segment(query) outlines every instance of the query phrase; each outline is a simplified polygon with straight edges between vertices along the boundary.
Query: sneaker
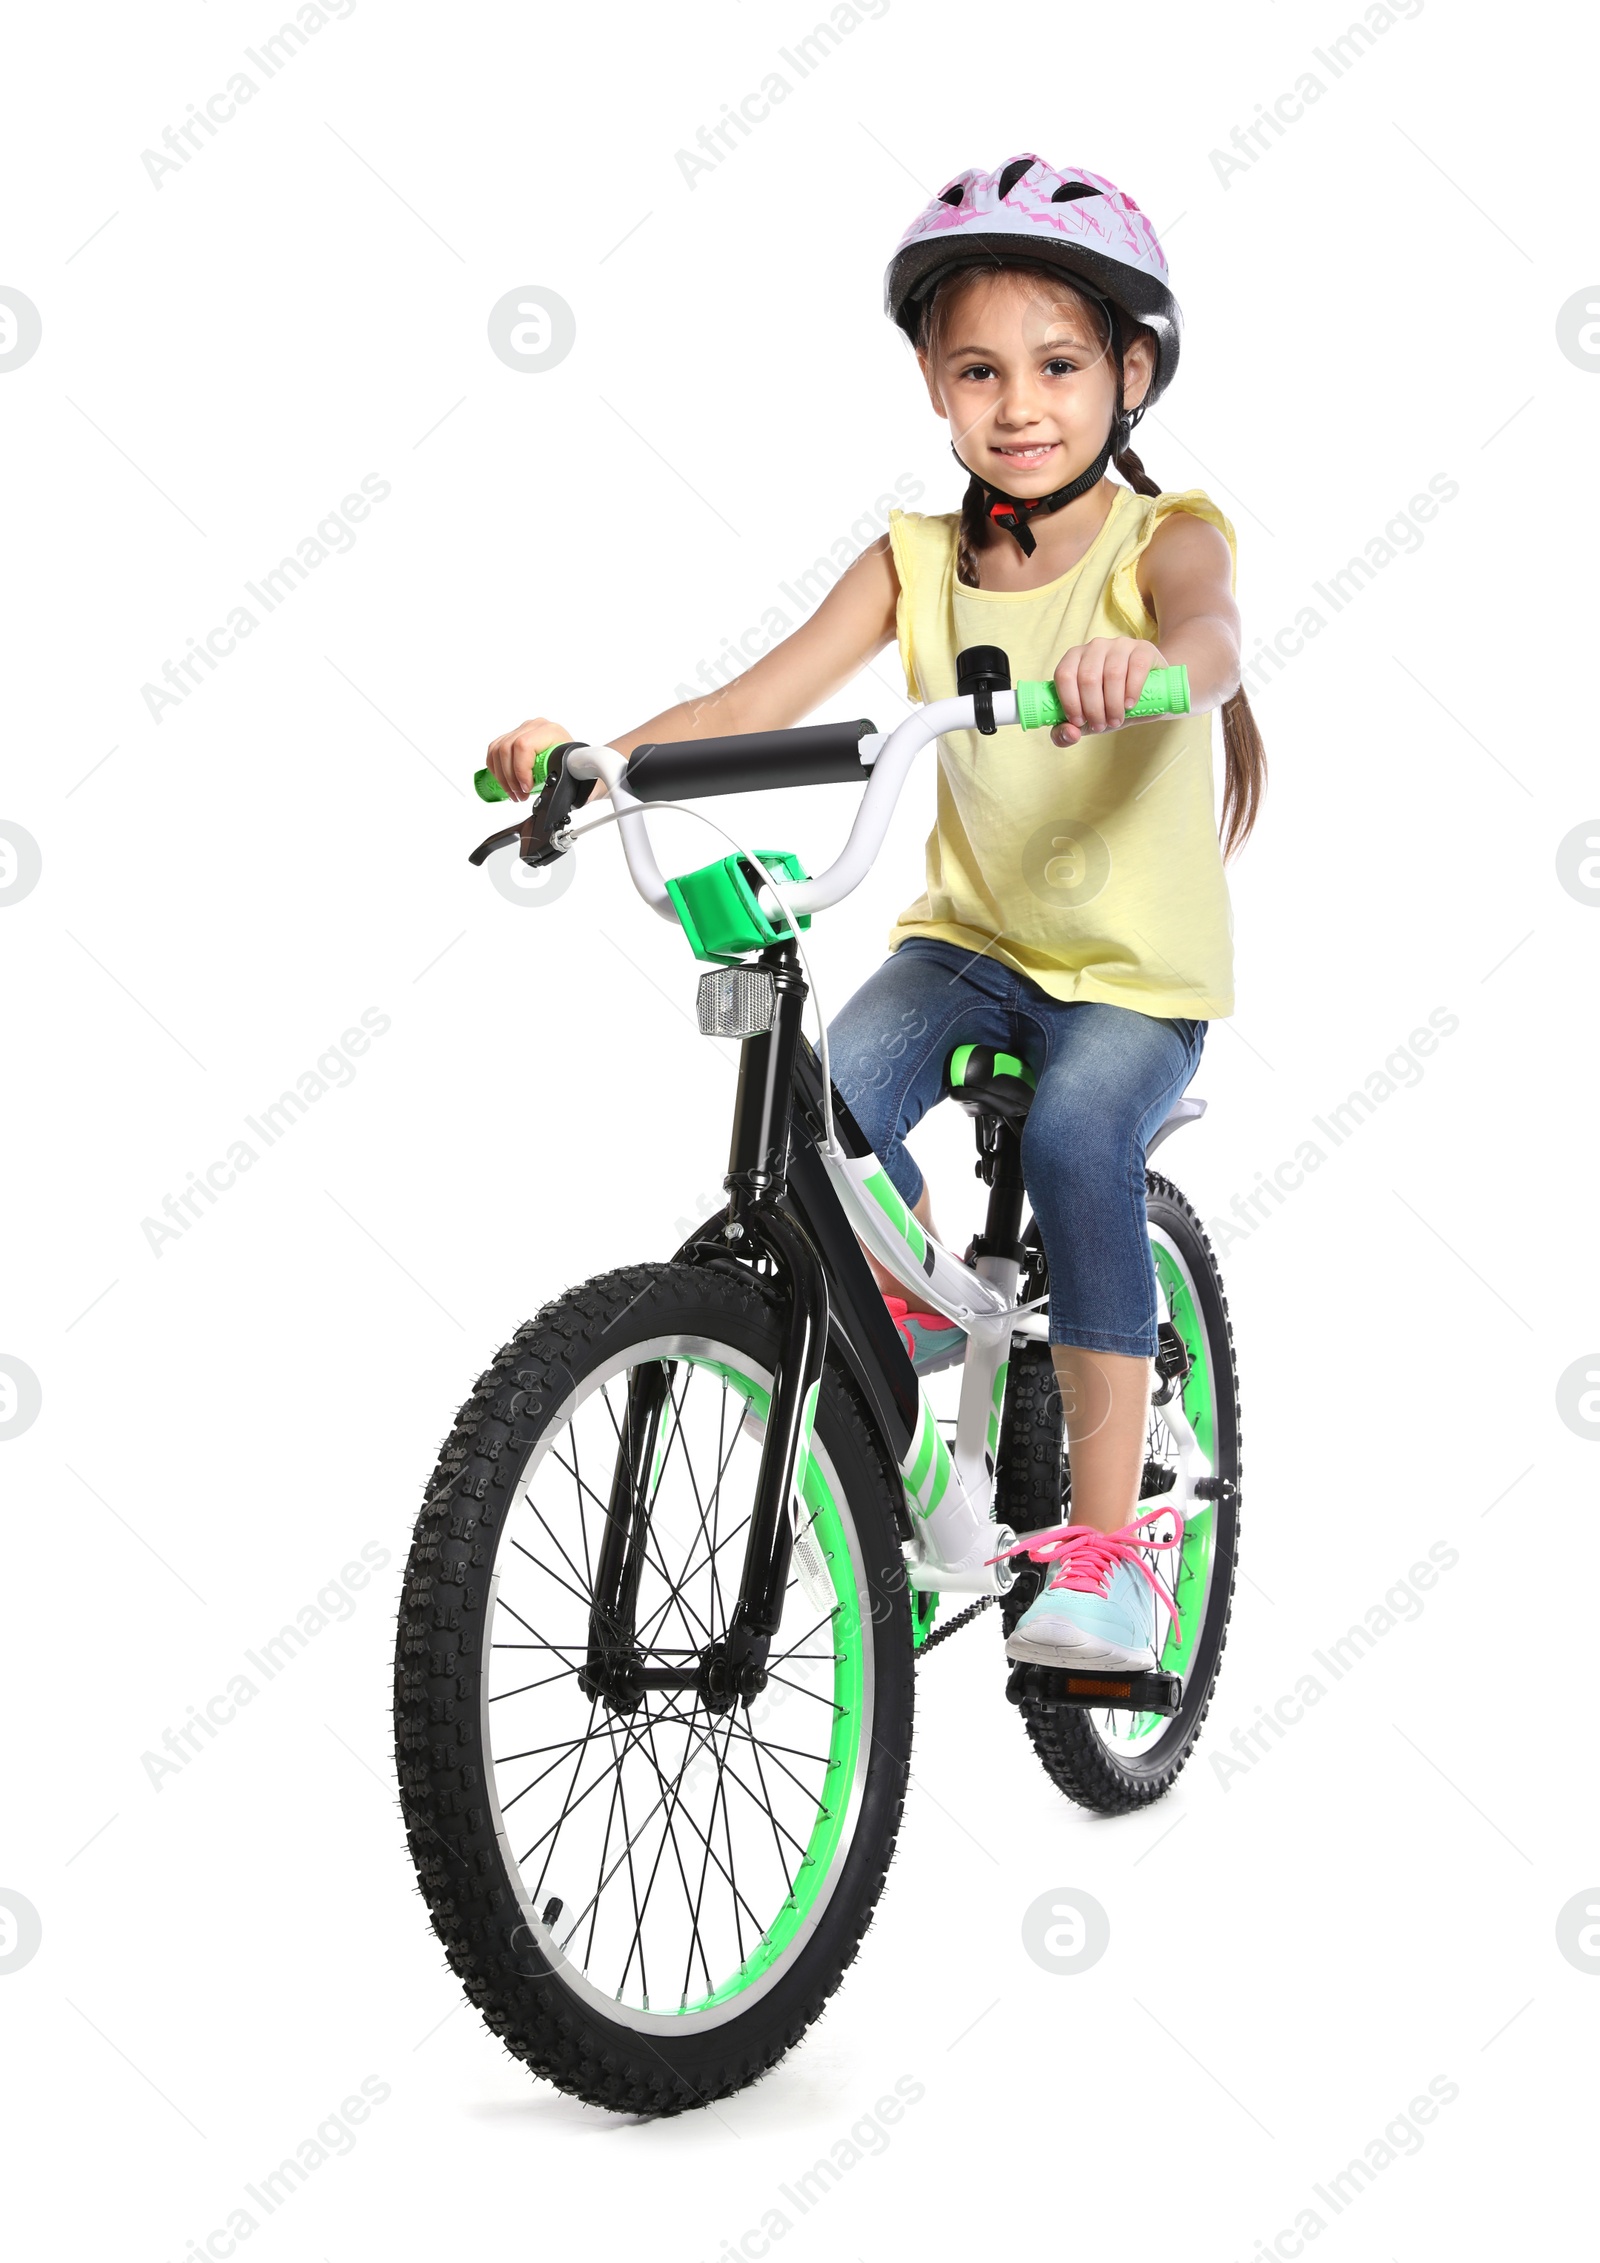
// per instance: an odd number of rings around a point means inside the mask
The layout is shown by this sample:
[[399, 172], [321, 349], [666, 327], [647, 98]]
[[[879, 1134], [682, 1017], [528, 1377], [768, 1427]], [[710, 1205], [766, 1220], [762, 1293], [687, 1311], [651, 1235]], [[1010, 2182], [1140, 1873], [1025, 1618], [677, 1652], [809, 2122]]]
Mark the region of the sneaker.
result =
[[915, 1370], [924, 1376], [958, 1364], [964, 1360], [967, 1339], [964, 1331], [944, 1317], [925, 1311], [910, 1309], [905, 1299], [886, 1296], [885, 1303]]
[[[1089, 1526], [1066, 1525], [1030, 1535], [1005, 1554], [1027, 1554], [1035, 1561], [1056, 1566], [1047, 1586], [1019, 1621], [1005, 1648], [1011, 1661], [1055, 1667], [1149, 1671], [1158, 1666], [1156, 1602], [1167, 1612], [1178, 1642], [1183, 1641], [1178, 1615], [1146, 1558], [1181, 1546], [1183, 1519], [1173, 1510], [1152, 1511], [1117, 1531], [1105, 1534]], [[1155, 1539], [1147, 1528], [1174, 1518], [1178, 1531], [1169, 1538]]]

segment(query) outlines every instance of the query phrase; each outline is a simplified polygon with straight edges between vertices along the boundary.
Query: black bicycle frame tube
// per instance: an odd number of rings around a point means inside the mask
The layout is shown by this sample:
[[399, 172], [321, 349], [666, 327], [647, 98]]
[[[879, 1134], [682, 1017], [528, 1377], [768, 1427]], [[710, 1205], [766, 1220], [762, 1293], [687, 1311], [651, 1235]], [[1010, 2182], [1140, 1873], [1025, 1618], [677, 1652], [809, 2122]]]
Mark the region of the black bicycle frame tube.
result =
[[[816, 1147], [824, 1135], [823, 1076], [819, 1056], [803, 1038], [797, 1050], [794, 1075], [794, 1121], [787, 1183], [789, 1198], [818, 1247], [827, 1270], [834, 1336], [868, 1403], [884, 1441], [897, 1464], [903, 1464], [919, 1420], [920, 1390], [917, 1377], [860, 1245], [832, 1187]], [[834, 1134], [849, 1155], [869, 1154], [869, 1144], [835, 1090], [831, 1095]]]
[[792, 1086], [807, 988], [790, 942], [764, 950], [758, 963], [771, 975], [776, 986], [774, 1018], [769, 1031], [743, 1040], [728, 1169], [731, 1221], [739, 1222], [744, 1202], [782, 1190], [788, 1157]]
[[822, 1161], [810, 1139], [797, 1135], [791, 1151], [788, 1176], [788, 1200], [820, 1254], [827, 1273], [832, 1338], [865, 1397], [877, 1427], [896, 1464], [904, 1463], [916, 1428], [920, 1397], [916, 1374], [865, 1257], [829, 1181]]

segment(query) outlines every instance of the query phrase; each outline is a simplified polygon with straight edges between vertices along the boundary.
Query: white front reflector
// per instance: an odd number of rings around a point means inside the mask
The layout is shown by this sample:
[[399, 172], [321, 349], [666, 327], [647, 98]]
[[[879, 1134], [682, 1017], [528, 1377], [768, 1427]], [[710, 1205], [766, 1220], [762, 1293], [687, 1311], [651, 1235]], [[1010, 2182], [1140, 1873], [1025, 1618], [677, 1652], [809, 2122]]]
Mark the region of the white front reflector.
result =
[[743, 966], [709, 971], [701, 976], [697, 992], [698, 1025], [703, 1035], [740, 1039], [768, 1031], [772, 1025], [775, 1007], [775, 985], [771, 973], [764, 968]]

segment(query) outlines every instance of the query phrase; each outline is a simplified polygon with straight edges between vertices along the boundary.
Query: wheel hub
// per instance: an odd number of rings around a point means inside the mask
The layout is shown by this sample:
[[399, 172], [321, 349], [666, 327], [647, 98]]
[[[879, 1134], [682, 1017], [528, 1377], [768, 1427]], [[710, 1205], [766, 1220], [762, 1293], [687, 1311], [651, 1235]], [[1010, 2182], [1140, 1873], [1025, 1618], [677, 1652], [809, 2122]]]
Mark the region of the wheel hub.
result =
[[766, 1640], [730, 1636], [716, 1639], [705, 1647], [694, 1662], [677, 1668], [646, 1665], [642, 1652], [632, 1648], [605, 1659], [591, 1659], [576, 1676], [584, 1695], [604, 1703], [609, 1710], [623, 1716], [634, 1712], [651, 1689], [693, 1694], [708, 1714], [725, 1714], [741, 1703], [747, 1708], [767, 1685]]

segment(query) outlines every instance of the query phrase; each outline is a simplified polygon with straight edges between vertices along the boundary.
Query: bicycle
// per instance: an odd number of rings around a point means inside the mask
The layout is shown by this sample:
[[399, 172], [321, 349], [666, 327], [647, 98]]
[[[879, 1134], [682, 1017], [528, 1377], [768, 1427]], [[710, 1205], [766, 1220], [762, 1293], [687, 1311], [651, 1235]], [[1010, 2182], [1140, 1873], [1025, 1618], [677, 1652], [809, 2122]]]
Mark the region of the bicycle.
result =
[[[405, 1575], [396, 1657], [397, 1765], [410, 1847], [436, 1930], [470, 1998], [513, 2054], [581, 2100], [654, 2115], [704, 2104], [753, 2082], [800, 2040], [853, 1961], [883, 1886], [906, 1794], [916, 1663], [992, 1602], [1008, 1632], [1044, 1575], [1001, 1551], [1070, 1513], [1070, 1472], [1046, 1334], [1045, 1256], [1024, 1211], [1019, 1132], [1031, 1094], [1023, 1063], [966, 1046], [951, 1054], [947, 1089], [974, 1114], [987, 1223], [964, 1258], [934, 1242], [904, 1207], [802, 1031], [805, 930], [866, 876], [916, 754], [944, 732], [1059, 721], [1052, 684], [1011, 684], [1005, 653], [985, 646], [961, 654], [957, 696], [920, 708], [886, 736], [863, 721], [616, 751], [568, 743], [539, 755], [531, 813], [472, 852], [478, 864], [513, 841], [534, 866], [572, 850], [575, 818], [603, 777], [633, 884], [707, 963], [697, 991], [700, 1030], [741, 1042], [726, 1201], [666, 1262], [625, 1266], [549, 1303], [500, 1350], [461, 1410], [427, 1491]], [[1182, 1547], [1156, 1559], [1183, 1624], [1146, 1675], [1013, 1667], [1006, 1686], [1045, 1770], [1070, 1797], [1104, 1813], [1134, 1810], [1168, 1790], [1200, 1734], [1227, 1634], [1239, 1520], [1239, 1402], [1227, 1302], [1201, 1222], [1173, 1184], [1149, 1174], [1150, 1229], [1163, 1313], [1140, 1503]], [[712, 793], [845, 781], [866, 787], [840, 858], [815, 879], [788, 853], [741, 850], [670, 881], [656, 867], [646, 815]], [[934, 1414], [862, 1251], [968, 1336], [953, 1436]], [[1131, 716], [1188, 710], [1187, 676], [1158, 670]], [[1183, 1098], [1150, 1147], [1205, 1107]], [[973, 1599], [935, 1631], [940, 1596]]]

